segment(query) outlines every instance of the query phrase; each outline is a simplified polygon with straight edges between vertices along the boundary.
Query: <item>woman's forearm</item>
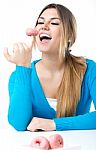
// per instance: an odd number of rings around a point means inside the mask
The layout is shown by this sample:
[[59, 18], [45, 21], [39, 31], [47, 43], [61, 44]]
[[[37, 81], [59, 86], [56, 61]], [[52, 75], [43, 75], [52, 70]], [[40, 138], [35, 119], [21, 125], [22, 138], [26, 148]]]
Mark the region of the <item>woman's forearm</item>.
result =
[[[10, 78], [9, 89], [10, 92], [11, 90], [10, 95], [10, 101], [8, 113], [8, 120], [11, 125], [17, 130], [26, 130], [27, 128], [27, 126], [32, 118], [32, 93], [30, 84], [32, 83], [30, 83], [31, 77], [31, 70], [28, 68], [22, 67], [18, 67], [17, 65], [16, 71], [12, 80], [12, 83]], [[13, 88], [13, 92], [12, 90]]]

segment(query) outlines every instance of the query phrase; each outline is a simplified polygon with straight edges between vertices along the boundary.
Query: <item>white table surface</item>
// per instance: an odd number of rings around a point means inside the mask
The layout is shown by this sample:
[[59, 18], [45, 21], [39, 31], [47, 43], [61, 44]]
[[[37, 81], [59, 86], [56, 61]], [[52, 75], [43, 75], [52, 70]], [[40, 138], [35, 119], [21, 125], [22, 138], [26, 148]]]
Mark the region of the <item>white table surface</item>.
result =
[[[61, 150], [96, 150], [96, 130], [76, 130], [68, 131], [64, 131], [56, 132], [58, 131], [46, 132], [31, 132], [27, 131], [21, 132], [19, 130], [19, 132], [14, 129], [9, 125], [7, 125], [6, 128], [0, 128], [0, 150], [31, 150], [33, 149], [28, 146], [31, 142], [33, 137], [34, 138], [36, 136], [40, 136], [42, 135], [48, 138], [49, 136], [49, 135], [57, 133], [61, 135], [63, 137], [64, 143], [64, 148]], [[58, 148], [57, 150], [59, 150]]]

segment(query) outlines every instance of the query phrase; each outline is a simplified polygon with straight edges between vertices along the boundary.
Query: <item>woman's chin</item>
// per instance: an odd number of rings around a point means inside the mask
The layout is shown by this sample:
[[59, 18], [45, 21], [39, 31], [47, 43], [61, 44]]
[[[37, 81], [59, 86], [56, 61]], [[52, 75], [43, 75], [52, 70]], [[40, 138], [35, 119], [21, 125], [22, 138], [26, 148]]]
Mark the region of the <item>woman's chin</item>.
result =
[[38, 50], [42, 53], [47, 53], [50, 52], [46, 49], [40, 49]]

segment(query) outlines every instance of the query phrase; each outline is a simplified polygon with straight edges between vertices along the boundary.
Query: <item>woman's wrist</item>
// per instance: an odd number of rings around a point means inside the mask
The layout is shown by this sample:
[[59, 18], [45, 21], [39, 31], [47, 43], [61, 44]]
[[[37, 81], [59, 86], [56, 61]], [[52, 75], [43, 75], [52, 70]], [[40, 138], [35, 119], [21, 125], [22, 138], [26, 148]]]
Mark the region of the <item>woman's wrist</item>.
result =
[[51, 126], [52, 130], [56, 130], [56, 126], [54, 120], [51, 120]]
[[20, 66], [30, 68], [31, 67], [31, 63], [19, 63], [15, 65]]

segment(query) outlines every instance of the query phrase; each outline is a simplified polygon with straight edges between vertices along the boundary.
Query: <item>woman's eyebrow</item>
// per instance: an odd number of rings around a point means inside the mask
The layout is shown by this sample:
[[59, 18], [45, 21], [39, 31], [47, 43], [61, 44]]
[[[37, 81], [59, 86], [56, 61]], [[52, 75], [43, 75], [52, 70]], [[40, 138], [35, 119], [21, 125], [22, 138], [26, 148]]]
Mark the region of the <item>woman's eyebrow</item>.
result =
[[53, 17], [49, 19], [52, 19], [50, 20], [59, 19], [59, 20], [61, 19], [57, 17]]
[[[57, 17], [53, 17], [49, 19], [52, 20], [59, 19], [59, 20], [61, 19]], [[46, 18], [42, 17], [37, 18], [39, 19], [43, 19], [44, 20]]]

